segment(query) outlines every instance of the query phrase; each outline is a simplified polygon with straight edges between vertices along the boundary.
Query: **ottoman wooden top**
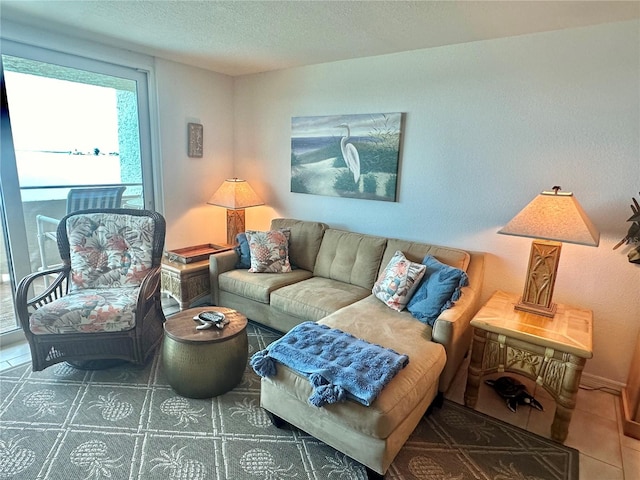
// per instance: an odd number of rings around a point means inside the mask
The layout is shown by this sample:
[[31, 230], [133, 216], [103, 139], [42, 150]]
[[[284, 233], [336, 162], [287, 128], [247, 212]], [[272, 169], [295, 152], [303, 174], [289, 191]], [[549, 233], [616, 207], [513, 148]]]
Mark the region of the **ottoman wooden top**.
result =
[[[188, 309], [174, 315], [165, 321], [164, 326], [165, 335], [178, 342], [195, 344], [223, 342], [232, 338], [244, 331], [247, 325], [247, 318], [239, 312], [229, 308], [207, 306], [209, 307], [203, 307]], [[215, 311], [224, 314], [229, 323], [222, 330], [215, 327], [203, 330], [197, 330], [196, 327], [201, 324], [193, 320], [193, 317], [205, 311]]]

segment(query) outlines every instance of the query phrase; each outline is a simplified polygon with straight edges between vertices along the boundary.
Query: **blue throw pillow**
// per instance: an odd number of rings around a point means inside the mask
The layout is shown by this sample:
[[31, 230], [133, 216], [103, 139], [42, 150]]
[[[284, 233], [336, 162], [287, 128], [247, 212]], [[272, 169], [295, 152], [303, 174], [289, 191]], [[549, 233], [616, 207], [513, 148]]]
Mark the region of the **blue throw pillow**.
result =
[[247, 235], [243, 232], [236, 235], [236, 240], [238, 243], [234, 249], [238, 257], [238, 261], [235, 266], [236, 269], [244, 268], [245, 269], [249, 269], [251, 266], [250, 248], [246, 236]]
[[441, 312], [449, 308], [461, 297], [461, 287], [468, 285], [468, 275], [463, 271], [440, 262], [431, 255], [427, 255], [422, 262], [427, 267], [420, 284], [407, 305], [407, 310], [416, 318], [432, 327]]

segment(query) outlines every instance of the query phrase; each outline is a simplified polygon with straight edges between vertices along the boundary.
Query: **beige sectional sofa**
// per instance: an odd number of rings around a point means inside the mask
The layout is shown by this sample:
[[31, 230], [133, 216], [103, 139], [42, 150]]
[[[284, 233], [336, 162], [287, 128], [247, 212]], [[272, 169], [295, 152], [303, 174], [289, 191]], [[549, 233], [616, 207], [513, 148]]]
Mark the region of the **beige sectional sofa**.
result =
[[[213, 303], [238, 310], [254, 321], [284, 332], [305, 321], [315, 321], [409, 356], [409, 363], [383, 390], [369, 408], [350, 400], [318, 408], [307, 404], [312, 388], [306, 378], [285, 367], [279, 367], [276, 376], [262, 379], [261, 404], [265, 409], [357, 460], [376, 473], [383, 474], [438, 393], [446, 391], [470, 346], [471, 335], [470, 320], [478, 309], [484, 270], [484, 257], [482, 253], [333, 229], [324, 223], [287, 219], [273, 219], [271, 229], [290, 229], [289, 256], [293, 270], [288, 273], [253, 273], [235, 267], [239, 256], [233, 251], [212, 255], [209, 263]], [[406, 310], [394, 311], [372, 294], [373, 285], [396, 251], [402, 251], [409, 260], [420, 263], [428, 253], [441, 262], [465, 270], [469, 279], [469, 285], [462, 288], [462, 296], [453, 307], [442, 312], [432, 327], [418, 321]]]

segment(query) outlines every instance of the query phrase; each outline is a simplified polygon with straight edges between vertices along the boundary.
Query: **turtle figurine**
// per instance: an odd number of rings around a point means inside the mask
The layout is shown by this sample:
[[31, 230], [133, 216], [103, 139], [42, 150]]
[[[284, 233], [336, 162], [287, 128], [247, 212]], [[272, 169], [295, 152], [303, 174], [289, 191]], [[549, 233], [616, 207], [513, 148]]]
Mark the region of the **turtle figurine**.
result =
[[526, 386], [514, 378], [506, 376], [502, 376], [494, 380], [486, 380], [485, 383], [493, 387], [498, 394], [505, 399], [507, 407], [513, 412], [516, 412], [517, 405], [528, 405], [541, 411], [543, 411], [543, 406], [527, 391]]

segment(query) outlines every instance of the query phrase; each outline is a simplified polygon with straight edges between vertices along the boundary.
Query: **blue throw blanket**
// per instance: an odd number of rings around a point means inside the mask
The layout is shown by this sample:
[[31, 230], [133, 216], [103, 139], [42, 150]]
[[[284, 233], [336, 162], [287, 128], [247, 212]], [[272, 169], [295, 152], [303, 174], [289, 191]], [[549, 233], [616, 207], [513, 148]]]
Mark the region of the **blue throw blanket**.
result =
[[258, 352], [252, 356], [250, 363], [256, 373], [262, 377], [268, 377], [276, 374], [276, 361], [281, 363], [308, 377], [314, 391], [308, 402], [318, 407], [344, 400], [347, 395], [367, 407], [372, 403], [386, 384], [403, 368], [408, 364], [408, 356], [357, 338], [345, 332], [312, 322], [305, 322], [296, 326], [285, 335], [272, 343], [264, 350]]

